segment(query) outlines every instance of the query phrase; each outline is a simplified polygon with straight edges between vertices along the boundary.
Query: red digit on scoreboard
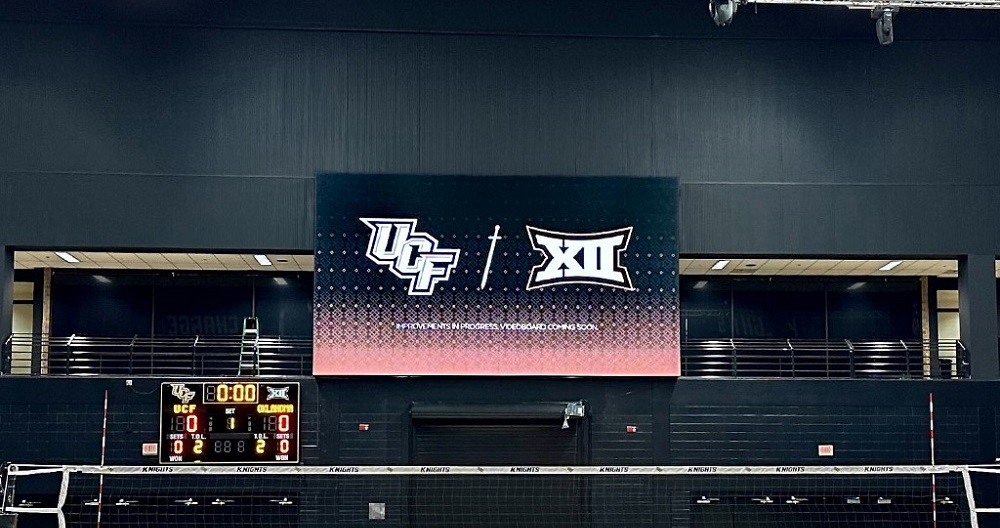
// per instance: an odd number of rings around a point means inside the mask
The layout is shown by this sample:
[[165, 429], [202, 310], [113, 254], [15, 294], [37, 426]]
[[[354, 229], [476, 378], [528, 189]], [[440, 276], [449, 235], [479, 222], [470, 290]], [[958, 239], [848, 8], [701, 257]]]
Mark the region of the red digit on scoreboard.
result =
[[290, 420], [288, 415], [279, 415], [278, 420], [278, 430], [281, 432], [288, 432], [290, 425]]
[[290, 447], [290, 442], [286, 439], [280, 439], [278, 446], [279, 453], [284, 454], [288, 454]]
[[175, 440], [172, 444], [172, 453], [178, 455], [183, 454], [183, 449], [184, 449], [182, 440]]
[[191, 433], [195, 433], [197, 430], [198, 420], [196, 415], [187, 415], [185, 422], [185, 428], [187, 432]]

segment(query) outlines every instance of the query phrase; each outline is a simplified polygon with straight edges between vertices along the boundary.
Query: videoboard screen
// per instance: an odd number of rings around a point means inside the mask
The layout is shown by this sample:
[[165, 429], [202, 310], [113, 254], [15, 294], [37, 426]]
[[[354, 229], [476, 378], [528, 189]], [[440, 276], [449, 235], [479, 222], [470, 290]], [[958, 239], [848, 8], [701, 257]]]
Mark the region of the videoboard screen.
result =
[[679, 341], [677, 231], [677, 184], [675, 178], [635, 177], [491, 177], [330, 174], [317, 176], [316, 261], [314, 308], [314, 375], [550, 375], [573, 376], [679, 376]]
[[222, 382], [165, 382], [161, 384], [160, 440], [158, 449], [160, 464], [213, 463], [237, 464], [250, 463], [297, 463], [299, 459], [299, 382], [226, 381]]

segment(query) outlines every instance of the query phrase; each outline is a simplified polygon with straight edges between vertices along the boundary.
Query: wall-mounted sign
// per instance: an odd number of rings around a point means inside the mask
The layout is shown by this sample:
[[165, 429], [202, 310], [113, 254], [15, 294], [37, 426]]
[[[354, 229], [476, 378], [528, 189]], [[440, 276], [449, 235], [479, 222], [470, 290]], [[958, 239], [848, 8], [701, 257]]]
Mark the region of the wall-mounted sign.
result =
[[670, 376], [679, 375], [679, 349], [677, 275], [677, 183], [673, 178], [586, 177], [481, 177], [330, 174], [317, 177], [317, 230], [314, 311], [314, 375], [485, 375]]

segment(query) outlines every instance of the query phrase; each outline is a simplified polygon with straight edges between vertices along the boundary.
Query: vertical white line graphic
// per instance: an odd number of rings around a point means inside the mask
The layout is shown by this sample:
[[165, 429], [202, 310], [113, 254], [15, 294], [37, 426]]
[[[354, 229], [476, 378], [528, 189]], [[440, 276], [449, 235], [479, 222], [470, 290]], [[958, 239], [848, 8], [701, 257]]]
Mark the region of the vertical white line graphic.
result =
[[486, 286], [497, 241], [502, 239], [499, 235], [500, 226], [495, 224], [493, 235], [488, 237], [491, 242], [484, 270], [482, 276], [480, 288], [482, 290], [486, 288]]

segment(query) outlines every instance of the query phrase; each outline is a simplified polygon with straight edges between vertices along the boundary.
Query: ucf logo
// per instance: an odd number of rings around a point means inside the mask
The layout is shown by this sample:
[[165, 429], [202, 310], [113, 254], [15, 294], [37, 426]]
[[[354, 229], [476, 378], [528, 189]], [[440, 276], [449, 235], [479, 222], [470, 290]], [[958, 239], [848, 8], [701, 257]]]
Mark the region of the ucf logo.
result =
[[546, 257], [542, 263], [533, 267], [530, 273], [526, 289], [530, 290], [559, 285], [582, 284], [591, 284], [628, 290], [634, 289], [628, 271], [621, 263], [621, 254], [627, 249], [632, 233], [632, 226], [610, 231], [591, 233], [567, 233], [552, 231], [526, 225], [528, 236], [534, 250], [540, 251]]
[[193, 400], [196, 394], [184, 384], [178, 383], [171, 383], [171, 394], [180, 400], [182, 404], [186, 404]]
[[359, 220], [372, 230], [365, 256], [378, 264], [386, 266], [397, 278], [409, 280], [408, 294], [413, 295], [432, 295], [438, 282], [447, 280], [457, 265], [460, 250], [439, 248], [437, 239], [429, 234], [416, 231], [417, 219], [362, 218]]

